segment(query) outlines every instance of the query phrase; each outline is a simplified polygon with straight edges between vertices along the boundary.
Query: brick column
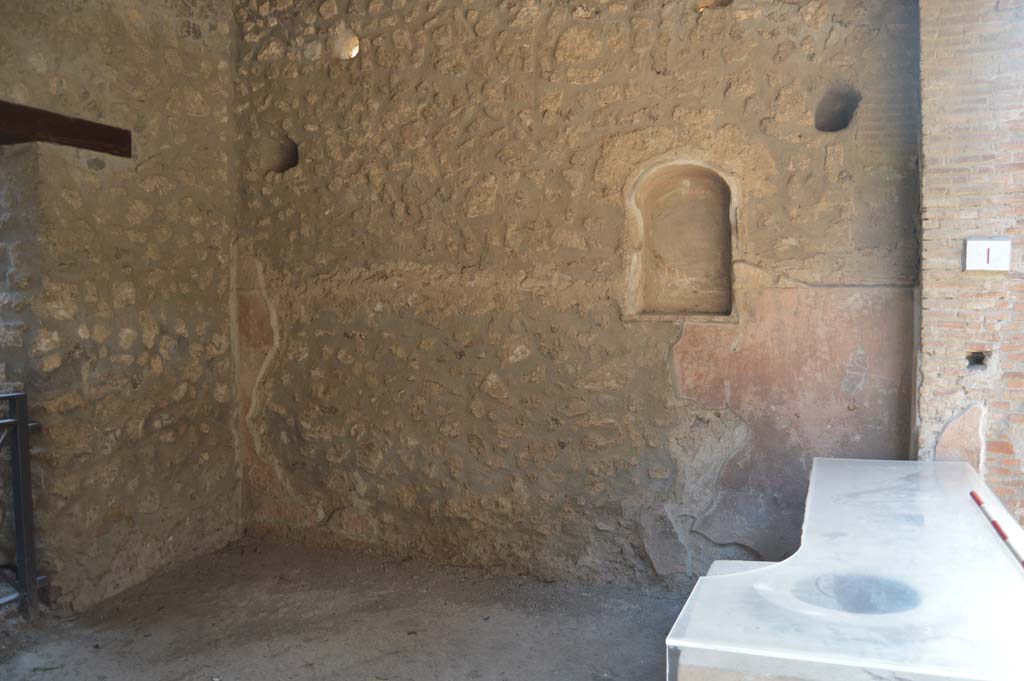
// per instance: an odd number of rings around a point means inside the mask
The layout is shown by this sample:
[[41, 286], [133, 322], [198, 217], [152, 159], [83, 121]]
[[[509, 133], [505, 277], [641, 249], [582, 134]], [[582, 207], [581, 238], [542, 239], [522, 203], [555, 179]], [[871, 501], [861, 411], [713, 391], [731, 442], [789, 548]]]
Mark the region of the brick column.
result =
[[[1024, 474], [1021, 463], [1024, 441], [1024, 244], [1022, 233], [1024, 210], [1024, 0], [921, 0], [921, 10], [923, 137], [922, 198], [922, 310], [919, 409], [919, 457], [967, 460], [975, 464], [1018, 519], [1024, 517]], [[963, 240], [970, 236], [1010, 236], [1014, 244], [1011, 273], [963, 272]], [[984, 352], [984, 365], [969, 366], [969, 353]]]

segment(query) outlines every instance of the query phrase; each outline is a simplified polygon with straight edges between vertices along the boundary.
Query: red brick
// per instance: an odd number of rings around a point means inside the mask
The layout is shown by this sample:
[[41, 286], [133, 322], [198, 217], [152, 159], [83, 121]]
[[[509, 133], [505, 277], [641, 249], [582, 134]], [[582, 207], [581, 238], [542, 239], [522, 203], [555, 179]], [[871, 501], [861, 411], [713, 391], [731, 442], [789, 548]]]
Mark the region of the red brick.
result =
[[997, 454], [1001, 453], [1006, 454], [1013, 454], [1014, 452], [1012, 444], [1006, 441], [990, 441], [986, 443], [986, 452], [990, 454]]

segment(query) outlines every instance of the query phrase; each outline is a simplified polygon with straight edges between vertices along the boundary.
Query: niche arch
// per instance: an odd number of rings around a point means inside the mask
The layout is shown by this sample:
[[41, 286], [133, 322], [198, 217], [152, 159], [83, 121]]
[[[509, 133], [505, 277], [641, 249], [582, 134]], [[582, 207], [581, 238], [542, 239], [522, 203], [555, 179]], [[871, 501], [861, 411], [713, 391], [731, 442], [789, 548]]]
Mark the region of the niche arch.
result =
[[634, 320], [674, 321], [694, 316], [733, 320], [733, 255], [736, 244], [736, 208], [739, 197], [738, 186], [727, 176], [705, 163], [677, 157], [652, 161], [632, 175], [625, 188], [628, 236], [627, 241], [628, 257], [626, 318]]

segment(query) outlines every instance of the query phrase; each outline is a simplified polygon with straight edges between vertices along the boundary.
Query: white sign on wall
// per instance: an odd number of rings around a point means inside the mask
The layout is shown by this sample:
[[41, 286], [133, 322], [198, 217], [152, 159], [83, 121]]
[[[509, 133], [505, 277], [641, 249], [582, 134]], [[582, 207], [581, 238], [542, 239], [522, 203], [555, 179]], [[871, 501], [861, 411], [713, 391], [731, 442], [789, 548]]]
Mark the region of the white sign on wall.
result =
[[1009, 271], [1011, 263], [1011, 242], [1009, 238], [966, 238], [965, 243], [965, 261], [964, 270], [969, 271]]

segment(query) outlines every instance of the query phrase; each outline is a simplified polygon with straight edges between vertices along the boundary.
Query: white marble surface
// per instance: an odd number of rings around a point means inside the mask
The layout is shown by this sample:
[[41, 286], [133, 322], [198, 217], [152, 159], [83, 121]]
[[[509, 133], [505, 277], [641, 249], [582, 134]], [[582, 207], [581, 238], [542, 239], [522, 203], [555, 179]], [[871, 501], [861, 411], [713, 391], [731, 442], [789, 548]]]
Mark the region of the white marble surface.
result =
[[793, 679], [817, 681], [937, 680], [1024, 681], [1024, 665], [1019, 654], [1024, 648], [1020, 619], [1024, 612], [1024, 571], [968, 494], [975, 489], [1018, 546], [1024, 546], [1024, 534], [968, 464], [911, 462], [816, 459], [811, 477], [801, 549], [783, 563], [721, 566], [699, 581], [667, 639], [670, 681]]

